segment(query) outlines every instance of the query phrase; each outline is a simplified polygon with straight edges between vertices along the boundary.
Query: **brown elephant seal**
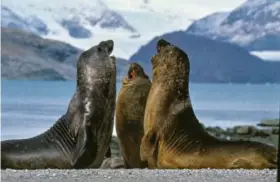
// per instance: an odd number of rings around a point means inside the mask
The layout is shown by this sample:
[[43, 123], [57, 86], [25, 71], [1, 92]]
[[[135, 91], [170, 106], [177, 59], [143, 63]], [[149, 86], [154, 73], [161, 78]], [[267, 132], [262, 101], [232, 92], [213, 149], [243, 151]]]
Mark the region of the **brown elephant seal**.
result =
[[277, 150], [273, 147], [262, 143], [246, 141], [230, 141], [217, 139], [206, 132], [200, 124], [193, 110], [189, 94], [189, 75], [190, 69], [189, 60], [187, 54], [179, 48], [164, 40], [160, 39], [157, 43], [157, 54], [152, 58], [153, 74], [153, 80], [147, 101], [144, 119], [144, 136], [141, 143], [140, 152], [141, 159], [148, 162], [149, 168], [170, 168], [168, 169], [181, 168], [197, 169], [204, 168], [228, 169], [239, 168], [255, 169], [272, 168], [276, 168], [277, 156]]
[[60, 169], [83, 168], [99, 168], [106, 155], [110, 158], [110, 150], [109, 145], [112, 135], [116, 93], [116, 71], [115, 58], [110, 56], [113, 50], [114, 43], [111, 39], [100, 43], [83, 52], [79, 58], [77, 65], [77, 82], [76, 91], [69, 104], [67, 112], [49, 129], [43, 133], [32, 138], [17, 140], [7, 140], [1, 142], [1, 168], [28, 169], [35, 169], [56, 168]]
[[149, 77], [145, 74], [144, 70], [140, 65], [136, 63], [131, 63], [128, 72], [128, 77], [124, 78], [117, 98], [116, 111], [116, 130], [119, 141], [121, 152], [124, 159], [125, 168], [142, 168], [147, 167], [146, 162], [142, 162], [140, 158], [140, 146], [141, 142], [144, 132], [143, 127], [143, 123], [145, 107], [147, 98], [151, 84]]
[[111, 157], [113, 158], [108, 158], [103, 161], [100, 167], [100, 169], [116, 169], [125, 168], [124, 165], [123, 158], [121, 157]]

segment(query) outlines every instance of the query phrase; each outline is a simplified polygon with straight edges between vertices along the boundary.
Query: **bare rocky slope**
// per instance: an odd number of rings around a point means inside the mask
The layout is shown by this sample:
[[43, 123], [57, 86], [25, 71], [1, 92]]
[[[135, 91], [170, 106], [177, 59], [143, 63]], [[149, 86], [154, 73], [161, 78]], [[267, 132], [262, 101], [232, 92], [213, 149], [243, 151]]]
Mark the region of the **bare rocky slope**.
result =
[[[76, 66], [77, 60], [83, 50], [74, 47], [68, 44], [54, 40], [44, 39], [32, 33], [16, 29], [6, 28], [1, 28], [1, 35], [2, 39], [1, 44], [1, 69], [2, 79], [36, 80], [72, 80], [76, 79]], [[120, 78], [124, 74], [123, 72], [128, 64], [126, 60], [117, 58], [117, 73]]]

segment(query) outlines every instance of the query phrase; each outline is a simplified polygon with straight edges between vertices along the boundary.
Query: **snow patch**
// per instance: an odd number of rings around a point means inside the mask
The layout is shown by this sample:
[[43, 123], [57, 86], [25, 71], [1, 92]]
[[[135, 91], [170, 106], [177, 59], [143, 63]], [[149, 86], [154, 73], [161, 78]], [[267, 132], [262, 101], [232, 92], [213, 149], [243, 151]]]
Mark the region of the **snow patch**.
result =
[[253, 55], [257, 56], [262, 59], [272, 61], [280, 61], [280, 50], [278, 51], [255, 51], [249, 52]]

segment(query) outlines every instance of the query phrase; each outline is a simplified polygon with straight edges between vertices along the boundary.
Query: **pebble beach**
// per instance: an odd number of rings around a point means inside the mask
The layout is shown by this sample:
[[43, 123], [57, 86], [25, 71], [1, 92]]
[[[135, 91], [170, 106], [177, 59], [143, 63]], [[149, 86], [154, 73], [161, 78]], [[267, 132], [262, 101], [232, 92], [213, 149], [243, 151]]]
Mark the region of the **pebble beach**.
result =
[[160, 170], [138, 169], [117, 169], [113, 170], [109, 169], [94, 169], [72, 170], [58, 170], [54, 169], [40, 170], [14, 170], [9, 169], [5, 170], [1, 170], [1, 182], [38, 182], [42, 181], [47, 182], [51, 182], [55, 181], [60, 182], [66, 181], [64, 182], [110, 182], [145, 182], [143, 181], [152, 182], [175, 182], [179, 181], [192, 182], [276, 182], [276, 170], [245, 170], [241, 169], [233, 170], [217, 170], [211, 169], [189, 170]]

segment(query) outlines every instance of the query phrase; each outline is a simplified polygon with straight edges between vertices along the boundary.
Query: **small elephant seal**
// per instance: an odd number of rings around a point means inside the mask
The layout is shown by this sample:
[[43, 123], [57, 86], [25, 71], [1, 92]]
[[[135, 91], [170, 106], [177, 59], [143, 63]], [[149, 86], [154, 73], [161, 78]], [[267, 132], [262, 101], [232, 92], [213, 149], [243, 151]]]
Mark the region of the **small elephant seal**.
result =
[[116, 71], [115, 58], [110, 56], [113, 50], [114, 43], [111, 39], [106, 41], [102, 41], [88, 50], [82, 53], [77, 62], [77, 77], [76, 90], [70, 102], [66, 113], [61, 116], [50, 129], [39, 135], [31, 138], [18, 140], [7, 140], [1, 142], [1, 168], [26, 169], [37, 169], [54, 168], [61, 169], [94, 168], [99, 168], [106, 155], [110, 157], [110, 150], [109, 145], [112, 135], [116, 93]]
[[108, 158], [103, 161], [100, 167], [100, 169], [117, 169], [124, 168], [124, 165], [123, 158], [119, 157], [111, 157], [113, 158]]
[[189, 75], [190, 69], [189, 60], [187, 54], [179, 48], [161, 38], [157, 43], [157, 54], [152, 57], [153, 76], [153, 80], [147, 101], [144, 119], [144, 136], [141, 143], [140, 150], [140, 156], [143, 161], [148, 161], [149, 168], [176, 169], [180, 169], [184, 168], [193, 169], [209, 168], [218, 169], [229, 169], [240, 168], [253, 169], [276, 168], [277, 156], [277, 150], [273, 147], [262, 143], [247, 141], [235, 141], [221, 140], [212, 136], [205, 131], [197, 119], [191, 104], [189, 93]]
[[140, 65], [136, 63], [132, 63], [129, 68], [127, 77], [124, 78], [117, 98], [116, 111], [116, 131], [119, 141], [121, 152], [124, 159], [125, 168], [143, 168], [147, 167], [146, 162], [142, 162], [140, 158], [140, 146], [141, 142], [144, 132], [143, 127], [143, 123], [145, 107], [147, 98], [151, 84], [149, 77], [145, 74], [144, 70]]

